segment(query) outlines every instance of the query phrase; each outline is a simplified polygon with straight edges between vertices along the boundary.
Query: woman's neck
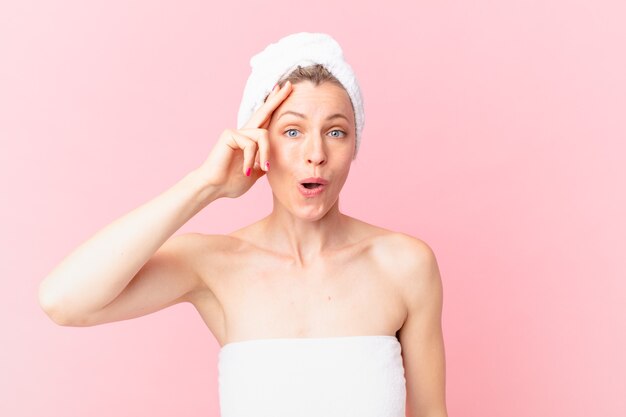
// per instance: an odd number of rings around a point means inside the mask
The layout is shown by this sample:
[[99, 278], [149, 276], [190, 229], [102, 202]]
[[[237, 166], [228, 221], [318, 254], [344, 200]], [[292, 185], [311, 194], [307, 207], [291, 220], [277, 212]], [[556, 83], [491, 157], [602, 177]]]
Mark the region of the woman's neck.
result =
[[296, 216], [279, 203], [275, 203], [273, 212], [262, 221], [262, 227], [265, 243], [280, 253], [292, 256], [297, 265], [305, 266], [324, 256], [325, 252], [330, 251], [339, 246], [343, 246], [347, 236], [346, 230], [347, 226], [346, 216], [339, 211], [338, 199], [331, 209], [319, 219], [311, 220]]

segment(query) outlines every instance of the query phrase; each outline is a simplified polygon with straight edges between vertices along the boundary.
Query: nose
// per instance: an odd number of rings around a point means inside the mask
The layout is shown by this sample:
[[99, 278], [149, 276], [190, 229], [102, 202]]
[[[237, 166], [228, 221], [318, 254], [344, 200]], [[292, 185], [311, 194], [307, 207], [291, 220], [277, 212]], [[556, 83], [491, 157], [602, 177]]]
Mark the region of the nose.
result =
[[323, 138], [317, 137], [311, 140], [310, 140], [306, 150], [306, 156], [308, 164], [319, 165], [324, 164], [327, 158], [326, 152], [324, 148]]

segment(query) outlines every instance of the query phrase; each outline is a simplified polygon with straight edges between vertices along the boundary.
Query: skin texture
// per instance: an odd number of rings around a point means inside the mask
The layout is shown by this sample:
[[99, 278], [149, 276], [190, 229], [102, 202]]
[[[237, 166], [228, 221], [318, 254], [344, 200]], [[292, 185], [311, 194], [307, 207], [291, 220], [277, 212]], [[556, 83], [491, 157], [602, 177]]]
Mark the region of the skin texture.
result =
[[[328, 82], [316, 87], [310, 82], [295, 84], [291, 93], [273, 113], [269, 126], [271, 170], [266, 173], [273, 194], [274, 210], [261, 224], [266, 242], [276, 250], [290, 254], [299, 265], [303, 266], [319, 258], [326, 248], [342, 244], [345, 239], [344, 227], [339, 210], [339, 194], [349, 174], [355, 146], [354, 116], [347, 93], [341, 88]], [[319, 196], [311, 198], [302, 196], [297, 187], [299, 181], [308, 177], [322, 177], [330, 182]], [[342, 114], [345, 118], [325, 119], [332, 114]], [[304, 114], [305, 119], [288, 112]]]

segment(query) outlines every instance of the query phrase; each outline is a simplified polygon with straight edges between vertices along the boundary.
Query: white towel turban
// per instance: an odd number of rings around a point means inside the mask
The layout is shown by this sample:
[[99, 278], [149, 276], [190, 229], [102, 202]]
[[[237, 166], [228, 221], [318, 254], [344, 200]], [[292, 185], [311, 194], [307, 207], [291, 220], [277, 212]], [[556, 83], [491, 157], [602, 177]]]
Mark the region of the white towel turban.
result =
[[356, 151], [358, 151], [364, 123], [364, 116], [363, 101], [356, 77], [351, 67], [344, 59], [342, 49], [336, 40], [324, 33], [299, 32], [283, 37], [278, 42], [269, 44], [265, 49], [252, 57], [250, 63], [252, 70], [245, 87], [238, 114], [237, 124], [238, 128], [242, 128], [252, 115], [263, 103], [264, 98], [270, 93], [273, 86], [297, 68], [298, 65], [303, 67], [315, 64], [321, 64], [334, 76], [339, 80], [349, 95], [354, 109], [356, 134]]

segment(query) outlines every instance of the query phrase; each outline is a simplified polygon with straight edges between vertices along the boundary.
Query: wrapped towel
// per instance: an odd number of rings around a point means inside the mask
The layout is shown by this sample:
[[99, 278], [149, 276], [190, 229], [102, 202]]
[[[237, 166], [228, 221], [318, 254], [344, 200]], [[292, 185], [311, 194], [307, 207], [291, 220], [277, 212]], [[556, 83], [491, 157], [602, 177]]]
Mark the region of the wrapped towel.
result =
[[405, 417], [406, 393], [406, 383], [400, 344], [396, 336], [386, 335], [316, 338], [286, 338], [260, 339], [228, 343], [220, 349], [218, 364], [219, 393], [221, 417]]
[[358, 150], [364, 125], [364, 112], [362, 95], [356, 77], [351, 67], [344, 59], [342, 48], [330, 35], [323, 33], [300, 32], [283, 37], [278, 42], [270, 44], [262, 51], [253, 56], [250, 60], [252, 70], [245, 87], [238, 114], [237, 124], [238, 128], [242, 128], [252, 115], [263, 103], [264, 98], [270, 93], [273, 86], [294, 70], [299, 65], [303, 67], [315, 64], [321, 64], [338, 79], [346, 90], [352, 102], [355, 115], [356, 145], [356, 153]]

